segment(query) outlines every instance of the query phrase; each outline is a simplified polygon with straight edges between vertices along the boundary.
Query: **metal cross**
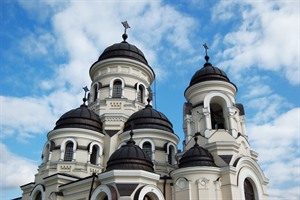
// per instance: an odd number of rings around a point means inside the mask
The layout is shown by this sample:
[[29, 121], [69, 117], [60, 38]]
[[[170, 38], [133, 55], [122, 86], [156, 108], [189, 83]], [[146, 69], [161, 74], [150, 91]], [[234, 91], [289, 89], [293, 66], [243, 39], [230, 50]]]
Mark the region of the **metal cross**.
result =
[[125, 28], [124, 32], [126, 35], [126, 31], [129, 27], [130, 29], [130, 27], [127, 21], [123, 21], [125, 22], [121, 22], [124, 28]]
[[203, 44], [203, 45], [205, 49], [206, 55], [207, 57], [207, 52], [209, 48], [208, 47], [206, 43]]

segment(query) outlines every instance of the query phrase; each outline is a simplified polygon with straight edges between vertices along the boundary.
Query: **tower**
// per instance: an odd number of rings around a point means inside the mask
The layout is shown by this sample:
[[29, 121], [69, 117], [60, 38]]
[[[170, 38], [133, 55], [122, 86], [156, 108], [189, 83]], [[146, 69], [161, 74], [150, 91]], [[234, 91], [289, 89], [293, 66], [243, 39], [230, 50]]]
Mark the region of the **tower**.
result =
[[183, 118], [184, 119], [183, 126], [185, 135], [184, 146], [184, 150], [179, 161], [179, 168], [171, 172], [171, 176], [174, 181], [175, 189], [174, 199], [179, 199], [187, 195], [191, 199], [203, 197], [207, 199], [267, 199], [266, 186], [268, 182], [257, 162], [257, 158], [258, 154], [251, 149], [245, 129], [245, 114], [243, 105], [235, 102], [237, 90], [237, 87], [232, 83], [224, 72], [210, 63], [207, 53], [208, 48], [205, 43], [206, 53], [205, 62], [202, 68], [197, 71], [191, 79], [190, 83], [185, 92], [185, 97], [187, 101], [184, 105]]

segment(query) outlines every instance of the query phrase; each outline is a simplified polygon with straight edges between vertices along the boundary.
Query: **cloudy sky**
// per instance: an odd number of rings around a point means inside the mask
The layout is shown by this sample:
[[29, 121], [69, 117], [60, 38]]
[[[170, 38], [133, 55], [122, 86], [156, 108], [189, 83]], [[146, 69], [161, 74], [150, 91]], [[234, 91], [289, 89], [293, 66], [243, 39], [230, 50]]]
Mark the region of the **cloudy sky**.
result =
[[48, 132], [53, 129], [56, 121], [63, 113], [80, 105], [84, 94], [81, 87], [90, 86], [89, 69], [106, 47], [122, 40], [123, 27], [120, 22], [127, 20], [131, 27], [128, 31], [128, 42], [137, 46], [143, 51], [149, 63], [156, 72], [156, 95], [155, 108], [166, 115], [173, 124], [176, 134], [182, 138], [182, 106], [185, 101], [183, 94], [193, 74], [204, 65], [204, 53], [203, 43], [208, 43], [210, 60], [213, 65], [223, 69], [238, 88], [237, 102], [244, 104], [247, 120], [247, 131], [252, 149], [259, 153], [259, 163], [266, 175], [270, 180], [269, 189], [270, 199], [300, 199], [300, 169], [299, 135], [300, 107], [299, 26], [299, 0], [272, 1], [254, 0], [215, 0], [141, 1], [136, 0], [126, 1], [81, 1], [29, 0], [17, 1], [1, 0], [0, 5], [0, 46], [1, 81], [0, 112], [1, 133], [0, 138], [0, 199], [7, 199], [22, 196], [19, 186], [33, 181], [38, 166], [41, 162], [41, 153]]

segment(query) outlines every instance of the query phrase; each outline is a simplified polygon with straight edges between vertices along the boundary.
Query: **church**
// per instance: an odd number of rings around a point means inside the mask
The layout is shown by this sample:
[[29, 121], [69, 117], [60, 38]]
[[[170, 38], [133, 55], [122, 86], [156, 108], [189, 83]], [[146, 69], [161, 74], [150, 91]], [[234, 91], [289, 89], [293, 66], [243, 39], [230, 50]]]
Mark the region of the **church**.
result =
[[155, 77], [155, 73], [141, 50], [127, 41], [128, 36], [126, 31], [129, 27], [128, 22], [123, 22], [125, 32], [122, 36], [122, 42], [113, 44], [105, 49], [96, 62], [92, 64], [89, 70], [92, 85], [84, 88], [85, 94], [82, 105], [63, 114], [57, 121], [53, 129], [48, 133], [42, 153], [42, 160], [37, 173], [33, 182], [21, 186], [23, 193], [19, 199], [26, 200], [159, 200], [227, 200], [231, 199], [244, 200], [257, 200], [268, 199], [267, 186], [269, 181], [265, 176], [257, 162], [258, 153], [252, 150], [250, 146], [245, 126], [245, 112], [242, 104], [236, 102], [237, 87], [221, 69], [212, 65], [207, 54], [208, 47], [204, 45], [206, 52], [203, 61], [203, 67], [196, 71], [184, 93], [186, 101], [183, 105], [183, 128], [184, 134], [182, 151], [178, 149], [179, 138], [173, 130], [173, 125], [165, 115], [152, 107], [152, 92], [151, 87]]

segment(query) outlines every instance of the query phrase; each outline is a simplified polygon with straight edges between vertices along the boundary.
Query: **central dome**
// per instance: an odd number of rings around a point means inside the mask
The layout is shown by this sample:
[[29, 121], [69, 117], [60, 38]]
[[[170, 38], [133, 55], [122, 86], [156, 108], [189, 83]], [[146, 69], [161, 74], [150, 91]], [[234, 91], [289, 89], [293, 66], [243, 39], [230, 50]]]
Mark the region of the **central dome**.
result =
[[172, 124], [164, 114], [152, 108], [152, 106], [148, 104], [145, 108], [138, 111], [131, 115], [127, 121], [126, 122], [124, 127], [124, 131], [128, 131], [132, 129], [147, 129], [147, 128], [151, 129], [155, 129], [167, 131], [173, 133], [174, 133]]
[[127, 41], [126, 43], [127, 36], [128, 38], [127, 34], [123, 34], [122, 37], [123, 37], [123, 41], [119, 43], [116, 43], [106, 48], [100, 56], [97, 62], [107, 59], [112, 58], [127, 58], [136, 60], [148, 65], [148, 63], [142, 51], [134, 45], [130, 44]]

